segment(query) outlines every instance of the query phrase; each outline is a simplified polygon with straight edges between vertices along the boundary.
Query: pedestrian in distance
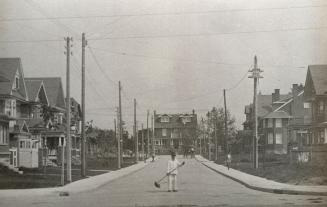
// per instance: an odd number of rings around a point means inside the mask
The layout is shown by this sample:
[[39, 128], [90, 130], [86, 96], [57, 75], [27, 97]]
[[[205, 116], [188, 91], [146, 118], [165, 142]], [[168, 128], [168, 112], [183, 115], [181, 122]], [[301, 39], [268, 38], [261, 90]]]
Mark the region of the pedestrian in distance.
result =
[[227, 159], [226, 162], [228, 169], [228, 171], [231, 165], [232, 157], [231, 156], [231, 152], [229, 151], [227, 155]]
[[152, 160], [153, 163], [155, 160], [155, 154], [153, 153], [151, 154]]
[[177, 178], [178, 170], [177, 168], [183, 165], [176, 159], [176, 154], [173, 150], [171, 153], [171, 158], [168, 162], [167, 177], [168, 175], [168, 192], [176, 192], [178, 191], [177, 186]]

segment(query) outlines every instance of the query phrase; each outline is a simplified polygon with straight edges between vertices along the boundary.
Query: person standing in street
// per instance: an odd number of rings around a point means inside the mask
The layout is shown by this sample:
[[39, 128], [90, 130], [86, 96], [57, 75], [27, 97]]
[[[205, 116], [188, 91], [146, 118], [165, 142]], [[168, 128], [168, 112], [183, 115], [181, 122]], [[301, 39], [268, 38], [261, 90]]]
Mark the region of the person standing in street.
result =
[[176, 154], [173, 150], [171, 153], [171, 158], [168, 162], [167, 177], [168, 175], [168, 192], [176, 192], [178, 191], [177, 186], [177, 178], [178, 170], [177, 168], [182, 165], [176, 158]]

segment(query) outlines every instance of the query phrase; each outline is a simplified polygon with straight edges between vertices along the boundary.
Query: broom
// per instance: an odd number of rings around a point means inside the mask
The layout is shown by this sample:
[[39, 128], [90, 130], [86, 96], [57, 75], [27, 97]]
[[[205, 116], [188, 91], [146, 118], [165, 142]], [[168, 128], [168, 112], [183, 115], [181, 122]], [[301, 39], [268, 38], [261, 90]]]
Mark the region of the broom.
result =
[[172, 170], [167, 174], [159, 180], [154, 182], [155, 187], [160, 188], [160, 182], [164, 179], [174, 171], [185, 164], [185, 162], [184, 160], [181, 164], [174, 169]]

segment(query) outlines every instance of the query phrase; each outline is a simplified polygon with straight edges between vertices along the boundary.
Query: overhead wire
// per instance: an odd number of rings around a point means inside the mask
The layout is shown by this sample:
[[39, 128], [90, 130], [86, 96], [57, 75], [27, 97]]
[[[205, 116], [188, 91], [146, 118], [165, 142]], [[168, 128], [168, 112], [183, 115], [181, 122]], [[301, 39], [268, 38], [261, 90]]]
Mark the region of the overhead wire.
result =
[[216, 36], [225, 35], [231, 35], [240, 34], [238, 35], [245, 34], [255, 34], [262, 33], [283, 32], [301, 31], [318, 30], [323, 30], [327, 29], [327, 26], [320, 26], [318, 27], [313, 27], [293, 28], [280, 29], [264, 30], [259, 30], [245, 31], [225, 32], [216, 32], [206, 33], [190, 34], [184, 33], [186, 34], [176, 34], [156, 35], [138, 35], [122, 36], [104, 37], [92, 38], [88, 40], [92, 40], [95, 41], [108, 40], [116, 40], [137, 39], [156, 39], [175, 38], [179, 38], [200, 37]]
[[231, 13], [240, 12], [254, 12], [263, 11], [286, 10], [297, 9], [318, 8], [322, 8], [327, 7], [327, 5], [305, 5], [303, 6], [280, 7], [270, 8], [261, 8], [239, 9], [220, 9], [216, 10], [198, 11], [168, 12], [154, 13], [150, 13], [128, 14], [124, 14], [102, 15], [97, 15], [81, 16], [83, 15], [77, 16], [59, 16], [43, 18], [41, 17], [16, 18], [0, 18], [0, 22], [3, 21], [32, 21], [55, 20], [60, 20], [79, 19], [104, 18], [127, 17], [133, 17], [156, 16], [175, 16], [184, 15], [205, 14], [222, 13], [226, 13], [233, 12]]

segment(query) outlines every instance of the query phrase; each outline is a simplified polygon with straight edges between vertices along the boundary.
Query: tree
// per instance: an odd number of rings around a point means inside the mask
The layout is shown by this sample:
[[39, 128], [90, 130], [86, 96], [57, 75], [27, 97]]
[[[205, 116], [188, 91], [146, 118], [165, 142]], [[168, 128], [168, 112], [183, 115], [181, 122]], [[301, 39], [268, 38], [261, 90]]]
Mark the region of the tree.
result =
[[47, 124], [50, 119], [51, 121], [54, 117], [54, 111], [50, 106], [43, 104], [42, 106], [42, 110], [41, 115], [45, 124]]
[[[206, 130], [213, 143], [216, 143], [221, 146], [224, 146], [225, 132], [224, 133], [225, 118], [225, 114], [223, 106], [219, 108], [213, 107], [212, 110], [207, 113], [206, 118], [206, 119], [203, 124], [204, 124], [204, 128], [206, 128]], [[237, 133], [235, 123], [235, 119], [231, 114], [229, 110], [227, 110], [227, 122], [228, 136], [227, 144], [231, 144], [235, 143], [236, 139], [236, 135]], [[216, 128], [216, 133], [217, 139], [215, 139], [215, 130]]]

